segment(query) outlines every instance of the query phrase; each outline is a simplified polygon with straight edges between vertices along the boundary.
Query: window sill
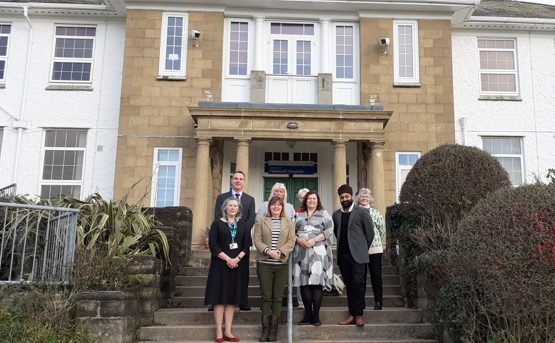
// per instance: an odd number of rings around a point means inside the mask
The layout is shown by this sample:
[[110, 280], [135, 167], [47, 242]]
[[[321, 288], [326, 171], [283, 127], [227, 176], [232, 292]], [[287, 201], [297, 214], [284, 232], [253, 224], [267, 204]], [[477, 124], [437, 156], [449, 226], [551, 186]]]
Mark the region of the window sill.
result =
[[395, 83], [394, 82], [393, 87], [404, 88], [418, 88], [422, 86], [421, 83]]
[[479, 96], [478, 100], [483, 101], [522, 101], [522, 98], [519, 96], [514, 96], [492, 95], [490, 96], [486, 95], [482, 95], [480, 96]]
[[187, 79], [187, 77], [186, 76], [168, 75], [158, 75], [156, 78], [156, 80], [161, 81], [186, 81]]
[[63, 84], [57, 85], [48, 85], [45, 89], [45, 90], [64, 91], [92, 91], [94, 90], [92, 86], [90, 85], [71, 85]]
[[6, 88], [6, 84], [2, 82], [0, 82], [0, 89], [2, 89]]

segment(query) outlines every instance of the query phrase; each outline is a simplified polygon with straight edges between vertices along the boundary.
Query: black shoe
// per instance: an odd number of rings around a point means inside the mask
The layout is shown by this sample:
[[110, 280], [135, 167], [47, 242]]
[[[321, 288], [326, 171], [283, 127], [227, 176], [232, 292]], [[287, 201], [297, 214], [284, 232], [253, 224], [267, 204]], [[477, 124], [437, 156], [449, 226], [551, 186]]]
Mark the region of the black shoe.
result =
[[376, 301], [375, 303], [374, 310], [382, 310], [382, 302], [380, 301]]
[[298, 321], [298, 325], [309, 325], [313, 324], [312, 319], [305, 317], [299, 322]]
[[314, 319], [312, 321], [312, 325], [317, 327], [322, 325], [322, 324], [319, 318]]
[[241, 311], [251, 311], [251, 307], [247, 305], [240, 305], [239, 307]]
[[214, 307], [215, 306], [211, 305], [208, 307], [208, 311], [214, 311]]

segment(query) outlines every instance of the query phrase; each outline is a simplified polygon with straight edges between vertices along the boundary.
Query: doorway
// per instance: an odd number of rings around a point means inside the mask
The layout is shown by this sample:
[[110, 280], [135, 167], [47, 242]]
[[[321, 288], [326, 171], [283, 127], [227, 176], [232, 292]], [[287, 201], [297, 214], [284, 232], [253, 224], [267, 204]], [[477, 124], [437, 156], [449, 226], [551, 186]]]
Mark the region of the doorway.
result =
[[303, 188], [307, 188], [310, 190], [318, 191], [318, 178], [314, 177], [264, 177], [264, 201], [268, 200], [272, 188], [275, 183], [282, 183], [286, 186], [287, 192], [287, 201], [293, 205], [295, 209], [299, 209], [301, 205], [297, 197], [297, 193], [299, 189]]

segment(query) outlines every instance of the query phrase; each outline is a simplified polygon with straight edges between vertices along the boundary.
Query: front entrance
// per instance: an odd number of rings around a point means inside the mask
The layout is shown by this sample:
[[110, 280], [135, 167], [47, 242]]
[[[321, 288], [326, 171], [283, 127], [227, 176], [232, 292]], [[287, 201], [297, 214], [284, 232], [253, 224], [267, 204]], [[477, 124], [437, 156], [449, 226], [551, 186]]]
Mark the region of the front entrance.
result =
[[301, 205], [297, 197], [297, 193], [299, 189], [305, 188], [316, 191], [318, 190], [318, 178], [314, 177], [307, 177], [309, 178], [301, 177], [296, 178], [294, 177], [264, 177], [264, 198], [265, 202], [269, 197], [272, 188], [275, 183], [282, 183], [286, 186], [287, 192], [287, 201], [293, 205], [295, 209], [299, 209]]

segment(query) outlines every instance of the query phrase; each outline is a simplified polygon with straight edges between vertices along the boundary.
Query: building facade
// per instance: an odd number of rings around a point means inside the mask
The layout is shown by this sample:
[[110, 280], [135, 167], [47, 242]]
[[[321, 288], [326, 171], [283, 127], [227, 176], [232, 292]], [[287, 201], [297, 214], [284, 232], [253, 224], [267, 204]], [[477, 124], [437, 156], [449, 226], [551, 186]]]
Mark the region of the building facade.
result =
[[97, 191], [109, 199], [113, 192], [124, 41], [125, 37], [125, 12], [122, 5], [117, 11], [110, 3], [92, 0], [56, 2], [48, 1], [38, 1], [30, 3], [21, 1], [0, 2], [0, 187], [13, 183], [17, 184], [18, 193], [47, 197], [69, 192], [81, 198]]
[[210, 223], [214, 196], [229, 188], [229, 175], [236, 169], [247, 173], [247, 190], [261, 204], [274, 182], [284, 182], [288, 187], [290, 203], [299, 188], [306, 186], [319, 192], [326, 208], [332, 212], [337, 206], [336, 187], [346, 181], [355, 188], [369, 186], [375, 194], [380, 210], [394, 203], [407, 172], [421, 154], [441, 144], [454, 142], [452, 69], [451, 60], [451, 24], [466, 19], [473, 9], [473, 1], [415, 1], [398, 3], [336, 1], [332, 2], [296, 1], [293, 9], [288, 1], [262, 1], [255, 5], [248, 1], [186, 1], [158, 3], [126, 0], [127, 23], [115, 187], [116, 196], [130, 193], [130, 199], [148, 198], [153, 206], [189, 206], [194, 210], [193, 244], [200, 244], [200, 230]]
[[453, 30], [453, 72], [456, 138], [457, 143], [475, 146], [487, 151], [497, 158], [509, 173], [512, 182], [515, 186], [540, 180], [545, 182], [548, 169], [555, 167], [555, 155], [552, 151], [555, 146], [555, 94], [552, 89], [555, 82], [555, 6], [504, 0], [483, 0], [468, 21], [455, 26]]

